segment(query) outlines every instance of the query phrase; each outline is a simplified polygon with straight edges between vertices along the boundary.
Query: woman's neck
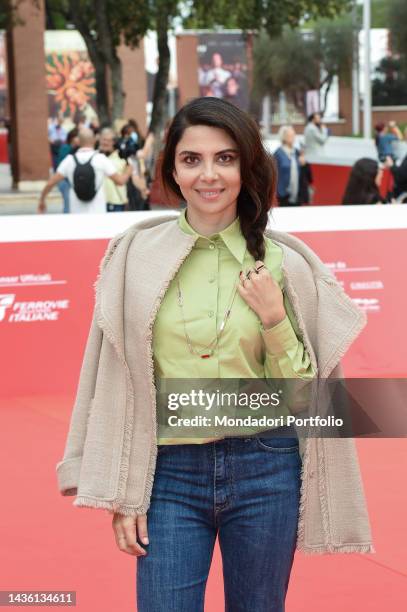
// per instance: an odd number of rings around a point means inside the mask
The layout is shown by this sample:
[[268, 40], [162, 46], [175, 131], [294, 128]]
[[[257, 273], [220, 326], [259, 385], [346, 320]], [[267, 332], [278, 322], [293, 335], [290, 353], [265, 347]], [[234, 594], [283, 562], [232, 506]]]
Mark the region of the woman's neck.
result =
[[187, 221], [194, 231], [203, 236], [209, 236], [220, 232], [233, 223], [237, 216], [236, 207], [229, 208], [219, 215], [200, 215], [199, 212], [187, 207], [186, 216]]

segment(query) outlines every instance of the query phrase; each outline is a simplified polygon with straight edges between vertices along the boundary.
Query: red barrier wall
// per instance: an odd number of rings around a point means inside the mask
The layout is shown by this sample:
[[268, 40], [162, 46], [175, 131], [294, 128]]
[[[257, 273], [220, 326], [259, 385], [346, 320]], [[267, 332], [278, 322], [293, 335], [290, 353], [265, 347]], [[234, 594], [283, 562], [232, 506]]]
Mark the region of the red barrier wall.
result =
[[5, 132], [0, 132], [0, 163], [8, 163], [8, 150], [7, 137], [7, 133]]
[[[314, 195], [313, 205], [340, 205], [344, 194], [347, 183], [352, 167], [350, 166], [323, 164], [312, 164], [312, 168], [315, 192]], [[392, 189], [393, 184], [392, 175], [387, 168], [384, 172], [380, 190], [382, 197], [386, 197], [387, 193]]]
[[[107, 244], [107, 239], [87, 239], [16, 243], [0, 243], [0, 323], [1, 345], [0, 370], [2, 374], [1, 393], [6, 396], [39, 393], [69, 393], [76, 387], [83, 352], [91, 317], [94, 299], [93, 284], [97, 275], [98, 265]], [[367, 313], [369, 323], [344, 359], [347, 376], [364, 377], [407, 376], [407, 343], [400, 342], [400, 331], [404, 329], [404, 320], [407, 309], [407, 292], [399, 279], [399, 270], [406, 268], [407, 258], [405, 247], [407, 241], [407, 228], [363, 231], [325, 231], [297, 233], [333, 270], [346, 291]], [[393, 264], [397, 252], [397, 267]]]

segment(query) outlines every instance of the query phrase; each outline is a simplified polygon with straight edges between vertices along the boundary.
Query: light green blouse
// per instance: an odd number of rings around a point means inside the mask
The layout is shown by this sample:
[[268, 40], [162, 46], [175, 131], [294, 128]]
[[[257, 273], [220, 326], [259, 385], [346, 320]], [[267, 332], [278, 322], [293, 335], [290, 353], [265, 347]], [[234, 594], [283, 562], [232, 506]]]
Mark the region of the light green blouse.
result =
[[[284, 303], [287, 314], [284, 320], [268, 330], [264, 330], [258, 317], [236, 291], [230, 316], [211, 357], [204, 359], [190, 352], [186, 339], [182, 313], [178, 303], [177, 278], [180, 285], [184, 301], [183, 308], [187, 332], [195, 349], [203, 354], [208, 353], [204, 349], [215, 336], [225, 315], [234, 285], [238, 282], [240, 272], [254, 266], [255, 261], [246, 248], [246, 242], [241, 232], [238, 218], [224, 230], [208, 237], [197, 234], [188, 223], [185, 209], [179, 217], [179, 225], [183, 231], [196, 237], [194, 247], [171, 282], [158, 311], [153, 330], [153, 349], [156, 385], [160, 393], [169, 391], [172, 382], [167, 379], [210, 379], [291, 378], [312, 379], [315, 375], [309, 356], [299, 338], [298, 326], [289, 301], [284, 293]], [[281, 288], [283, 280], [281, 271], [282, 249], [267, 237], [264, 263]], [[169, 437], [169, 429], [158, 422], [158, 444], [204, 443], [224, 436], [192, 438], [189, 430], [188, 437], [183, 438], [180, 428], [172, 429], [173, 436]], [[252, 428], [242, 431], [237, 435], [248, 435], [256, 432]], [[188, 416], [188, 408], [183, 408], [183, 417]], [[190, 408], [190, 414], [197, 414], [197, 410]], [[280, 406], [277, 414], [283, 414]]]

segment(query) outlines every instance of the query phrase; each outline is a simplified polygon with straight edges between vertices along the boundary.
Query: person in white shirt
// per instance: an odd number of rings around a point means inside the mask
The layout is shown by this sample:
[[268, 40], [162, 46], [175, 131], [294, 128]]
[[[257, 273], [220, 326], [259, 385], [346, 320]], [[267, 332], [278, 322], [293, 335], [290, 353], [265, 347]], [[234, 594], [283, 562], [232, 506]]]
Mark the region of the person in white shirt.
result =
[[[70, 213], [106, 213], [106, 200], [104, 186], [104, 180], [107, 175], [115, 184], [120, 186], [126, 184], [132, 172], [132, 167], [129, 165], [123, 173], [119, 174], [113, 163], [104, 155], [95, 150], [95, 136], [92, 130], [86, 128], [82, 128], [79, 134], [79, 148], [76, 154], [78, 162], [82, 164], [90, 160], [95, 173], [95, 187], [96, 193], [93, 199], [85, 202], [80, 200], [72, 187], [70, 191]], [[46, 212], [46, 197], [53, 187], [65, 178], [73, 185], [73, 177], [76, 165], [73, 155], [68, 155], [58, 166], [55, 173], [46, 184], [41, 192], [38, 209], [39, 214]]]
[[307, 158], [314, 155], [324, 155], [324, 147], [329, 135], [327, 127], [322, 122], [320, 113], [314, 113], [308, 118], [308, 122], [305, 128], [304, 133], [305, 154]]

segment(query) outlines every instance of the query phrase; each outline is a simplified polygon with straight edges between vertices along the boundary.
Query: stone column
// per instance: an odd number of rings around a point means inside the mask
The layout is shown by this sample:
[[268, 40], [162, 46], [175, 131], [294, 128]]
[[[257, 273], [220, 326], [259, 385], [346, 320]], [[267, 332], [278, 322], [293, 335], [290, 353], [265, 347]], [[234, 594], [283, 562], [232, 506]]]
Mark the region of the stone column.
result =
[[178, 78], [179, 100], [178, 106], [182, 107], [189, 99], [199, 96], [198, 71], [198, 57], [197, 50], [198, 38], [196, 35], [184, 34], [176, 36], [177, 64]]
[[48, 178], [51, 164], [47, 130], [48, 109], [46, 89], [44, 39], [45, 16], [43, 0], [35, 4], [30, 0], [25, 0], [18, 4], [18, 14], [22, 22], [10, 29], [7, 35], [8, 80], [11, 122], [11, 134], [13, 154], [12, 170], [14, 187], [22, 191], [40, 190]]
[[145, 134], [147, 129], [146, 120], [147, 86], [147, 80], [145, 68], [144, 51], [144, 40], [142, 40], [139, 47], [132, 49], [124, 45], [120, 45], [118, 53], [122, 62], [123, 78], [123, 88], [125, 92], [124, 113], [124, 119], [134, 118], [137, 122], [140, 128], [141, 132]]

